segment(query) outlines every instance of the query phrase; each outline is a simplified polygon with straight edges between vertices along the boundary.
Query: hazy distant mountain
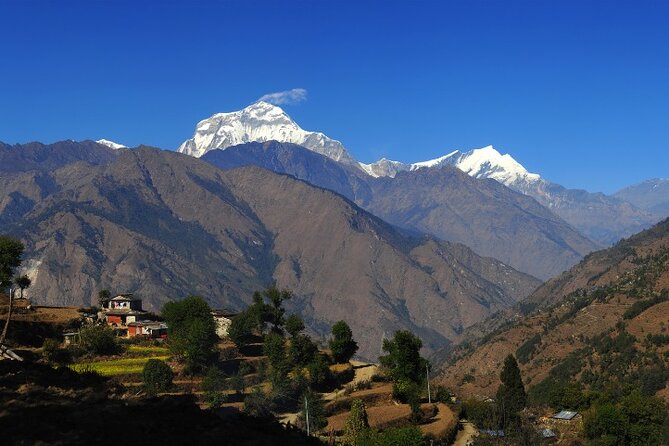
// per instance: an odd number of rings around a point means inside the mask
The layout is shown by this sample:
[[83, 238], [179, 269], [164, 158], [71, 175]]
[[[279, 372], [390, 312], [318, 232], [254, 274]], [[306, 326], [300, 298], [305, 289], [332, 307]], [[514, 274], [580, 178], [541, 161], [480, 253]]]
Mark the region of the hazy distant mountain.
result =
[[193, 137], [185, 142], [179, 147], [178, 151], [196, 157], [200, 157], [212, 149], [225, 149], [231, 146], [254, 141], [259, 142], [274, 140], [302, 145], [313, 151], [345, 164], [356, 165], [356, 163], [340, 142], [327, 137], [324, 133], [306, 131], [302, 129], [280, 108], [266, 102], [259, 101], [239, 111], [227, 113], [218, 113], [198, 123]]
[[669, 216], [669, 179], [651, 179], [641, 183], [627, 187], [614, 194], [614, 196], [631, 203], [638, 207], [661, 217], [665, 217]]
[[382, 177], [374, 178], [354, 167], [341, 164], [296, 145], [273, 142], [246, 144], [208, 152], [203, 159], [225, 169], [248, 165], [256, 165], [282, 173], [290, 174], [318, 186], [336, 191], [385, 220], [405, 228], [433, 234], [443, 239], [463, 243], [471, 247], [479, 254], [497, 258], [517, 269], [544, 279], [554, 276], [571, 266], [596, 246], [533, 199], [513, 191], [494, 181], [475, 179], [448, 165], [441, 168], [421, 169], [401, 173], [394, 178]]
[[0, 172], [20, 172], [34, 170], [50, 171], [74, 162], [83, 161], [92, 164], [105, 164], [115, 159], [118, 153], [101, 144], [91, 141], [77, 142], [70, 140], [49, 144], [35, 142], [23, 144], [10, 145], [0, 142]]
[[463, 153], [455, 151], [433, 160], [409, 164], [384, 159], [368, 165], [362, 164], [363, 169], [371, 175], [395, 177], [399, 172], [435, 168], [447, 165], [453, 166], [476, 178], [491, 178], [519, 192], [532, 197], [553, 211], [589, 238], [603, 245], [608, 245], [647, 228], [658, 221], [659, 217], [642, 206], [635, 207], [634, 203], [620, 196], [612, 197], [599, 193], [590, 193], [584, 190], [568, 189], [544, 179], [540, 175], [529, 172], [508, 154], [503, 155], [490, 146]]
[[252, 292], [274, 282], [297, 292], [290, 309], [302, 314], [313, 333], [324, 335], [332, 323], [343, 318], [349, 321], [366, 357], [376, 358], [383, 338], [398, 329], [409, 329], [422, 336], [429, 351], [457, 339], [462, 330], [496, 311], [511, 306], [538, 285], [539, 281], [494, 259], [480, 257], [464, 246], [406, 234], [361, 209], [341, 196], [299, 180], [255, 167], [239, 168], [225, 172], [201, 160], [170, 152], [144, 148], [123, 152], [110, 164], [96, 166], [78, 162], [47, 173], [34, 171], [3, 176], [0, 202], [10, 195], [25, 206], [0, 209], [4, 230], [20, 236], [27, 246], [24, 270], [34, 280], [28, 295], [37, 303], [78, 305], [94, 302], [99, 288], [138, 293], [149, 309], [158, 309], [166, 300], [197, 292], [215, 305], [241, 309], [250, 301]]

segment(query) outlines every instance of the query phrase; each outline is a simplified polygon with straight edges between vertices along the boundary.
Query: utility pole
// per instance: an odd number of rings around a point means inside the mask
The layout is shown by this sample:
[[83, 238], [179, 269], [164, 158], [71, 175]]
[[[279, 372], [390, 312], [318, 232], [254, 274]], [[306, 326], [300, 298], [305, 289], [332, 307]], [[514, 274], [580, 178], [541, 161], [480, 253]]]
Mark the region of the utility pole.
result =
[[310, 436], [309, 414], [308, 402], [307, 395], [305, 395], [305, 404], [306, 420], [307, 436]]
[[430, 405], [431, 403], [431, 394], [430, 390], [429, 373], [429, 364], [426, 364], [426, 377], [427, 383], [428, 401]]

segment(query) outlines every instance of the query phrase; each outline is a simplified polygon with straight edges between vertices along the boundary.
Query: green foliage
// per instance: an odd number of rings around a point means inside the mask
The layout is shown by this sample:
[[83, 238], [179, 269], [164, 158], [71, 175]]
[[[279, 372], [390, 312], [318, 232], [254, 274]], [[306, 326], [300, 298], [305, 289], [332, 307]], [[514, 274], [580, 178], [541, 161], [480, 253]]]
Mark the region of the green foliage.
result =
[[281, 335], [273, 333], [269, 333], [265, 338], [263, 345], [263, 352], [268, 358], [271, 367], [269, 376], [273, 387], [282, 387], [288, 383], [288, 373], [291, 367], [286, 355], [286, 350], [285, 339]]
[[283, 302], [292, 298], [292, 293], [288, 290], [280, 290], [273, 286], [263, 291], [263, 296], [270, 301], [271, 308], [269, 321], [273, 326], [273, 331], [280, 333], [285, 321], [284, 320], [285, 309], [283, 307]]
[[255, 387], [251, 393], [244, 400], [244, 413], [261, 418], [271, 418], [273, 407], [272, 399], [263, 393], [261, 387]]
[[306, 412], [307, 406], [309, 413], [309, 424], [310, 432], [313, 432], [321, 430], [327, 425], [327, 416], [323, 400], [320, 394], [311, 391], [307, 391], [302, 395], [301, 402], [301, 411], [302, 419], [306, 424]]
[[0, 289], [4, 289], [8, 287], [12, 284], [13, 273], [15, 269], [19, 267], [21, 263], [21, 256], [24, 250], [24, 245], [20, 240], [12, 238], [8, 236], [0, 235]]
[[82, 328], [80, 331], [80, 347], [87, 353], [95, 355], [112, 355], [118, 353], [121, 349], [116, 337], [114, 330], [110, 329], [110, 328], [97, 325], [92, 325]]
[[656, 305], [669, 300], [669, 294], [665, 293], [660, 295], [653, 297], [649, 299], [643, 300], [636, 302], [629, 308], [624, 312], [623, 317], [625, 319], [632, 319], [648, 309]]
[[71, 354], [69, 350], [60, 347], [60, 342], [54, 339], [48, 338], [44, 340], [42, 352], [43, 356], [45, 360], [52, 364], [61, 365], [67, 365], [71, 363], [73, 359]]
[[340, 363], [345, 363], [349, 361], [353, 355], [357, 352], [358, 348], [357, 342], [353, 338], [352, 331], [346, 322], [342, 320], [334, 324], [332, 328], [332, 337], [329, 342], [330, 349], [335, 362]]
[[418, 383], [422, 381], [427, 364], [427, 361], [420, 356], [421, 340], [408, 331], [401, 330], [396, 332], [393, 339], [385, 339], [383, 343], [383, 351], [387, 352], [387, 355], [379, 357], [380, 362], [394, 382], [398, 382], [402, 380], [406, 380]]
[[326, 390], [331, 384], [333, 380], [333, 376], [328, 364], [327, 360], [323, 354], [317, 354], [312, 361], [312, 362], [307, 365], [307, 369], [309, 374], [309, 382], [312, 388], [320, 390]]
[[646, 338], [646, 339], [648, 343], [656, 346], [659, 347], [669, 344], [669, 335], [661, 334], [648, 334]]
[[639, 391], [634, 391], [616, 404], [609, 402], [598, 403], [585, 413], [584, 420], [584, 434], [595, 444], [601, 444], [639, 446], [655, 446], [663, 444], [663, 431], [667, 418], [667, 406], [659, 398], [643, 396]]
[[111, 292], [107, 289], [103, 289], [98, 292], [98, 305], [100, 308], [104, 308], [111, 298]]
[[237, 346], [241, 347], [248, 343], [259, 326], [259, 319], [257, 314], [251, 308], [242, 312], [234, 317], [228, 331], [228, 336]]
[[408, 379], [402, 378], [393, 383], [393, 397], [397, 399], [403, 403], [410, 403], [417, 401], [420, 390], [418, 384]]
[[166, 391], [171, 387], [174, 374], [168, 364], [162, 360], [154, 359], [149, 359], [144, 366], [142, 373], [144, 387], [147, 393], [151, 395], [155, 394], [161, 391]]
[[345, 423], [344, 438], [344, 445], [354, 445], [363, 444], [360, 440], [363, 435], [369, 430], [369, 425], [366, 407], [363, 401], [359, 399], [354, 399], [351, 404], [351, 408]]
[[516, 357], [519, 363], [523, 364], [527, 363], [530, 359], [536, 348], [541, 342], [541, 337], [539, 334], [535, 334], [532, 338], [529, 339], [520, 346], [516, 351]]
[[215, 323], [211, 314], [211, 309], [203, 298], [196, 296], [190, 296], [180, 301], [171, 301], [166, 303], [163, 308], [162, 314], [168, 326], [169, 342], [170, 349], [176, 358], [184, 362], [188, 371], [193, 372], [198, 372], [204, 369], [210, 360], [217, 340]]
[[356, 446], [423, 446], [428, 444], [422, 435], [420, 429], [414, 426], [408, 427], [401, 427], [389, 429], [382, 432], [378, 432], [369, 428], [361, 434], [353, 444]]
[[469, 399], [462, 403], [460, 416], [475, 424], [477, 427], [481, 428], [498, 429], [498, 418], [496, 405], [490, 402], [479, 401], [474, 399]]
[[290, 337], [295, 337], [304, 330], [305, 326], [301, 318], [297, 315], [293, 314], [288, 317], [285, 322], [285, 328], [287, 332], [292, 336]]
[[201, 384], [201, 387], [204, 392], [214, 392], [224, 390], [227, 388], [227, 381], [225, 373], [215, 366], [212, 366], [207, 369]]
[[519, 412], [527, 406], [527, 397], [522, 380], [518, 365], [513, 355], [508, 355], [505, 360], [500, 376], [501, 382], [496, 395], [496, 402], [505, 422], [514, 420]]
[[305, 366], [314, 360], [316, 353], [317, 355], [318, 350], [317, 346], [311, 341], [310, 337], [303, 335], [298, 335], [291, 338], [288, 354], [289, 359], [293, 367], [301, 367]]

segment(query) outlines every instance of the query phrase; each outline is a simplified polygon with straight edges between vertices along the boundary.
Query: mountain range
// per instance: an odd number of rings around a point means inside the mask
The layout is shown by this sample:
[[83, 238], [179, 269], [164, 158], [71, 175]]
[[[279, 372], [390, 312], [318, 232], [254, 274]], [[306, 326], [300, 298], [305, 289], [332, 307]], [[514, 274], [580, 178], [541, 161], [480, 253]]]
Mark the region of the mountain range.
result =
[[300, 145], [362, 172], [371, 177], [396, 177], [399, 172], [413, 171], [425, 169], [438, 169], [446, 165], [455, 167], [473, 177], [481, 179], [491, 178], [518, 192], [532, 197], [570, 224], [600, 247], [606, 246], [651, 226], [665, 215], [661, 212], [656, 212], [653, 207], [643, 208], [623, 199], [623, 195], [610, 196], [600, 193], [591, 193], [584, 190], [568, 189], [528, 171], [508, 154], [503, 155], [491, 146], [466, 152], [454, 151], [436, 159], [412, 163], [405, 163], [385, 159], [369, 164], [356, 162], [340, 142], [327, 137], [323, 133], [303, 131], [280, 107], [260, 101], [240, 111], [216, 114], [198, 123], [194, 136], [179, 147], [180, 152], [199, 157], [212, 150], [223, 149], [248, 142], [264, 142], [272, 140]]
[[253, 165], [292, 175], [316, 185], [336, 191], [377, 216], [398, 226], [421, 233], [429, 233], [441, 239], [465, 244], [481, 255], [493, 257], [517, 269], [542, 279], [546, 279], [558, 274], [580, 260], [587, 253], [597, 248], [596, 244], [581, 235], [560, 218], [528, 196], [516, 192], [493, 180], [474, 178], [449, 165], [438, 169], [421, 169], [397, 174], [395, 178], [370, 176], [350, 165], [343, 165], [299, 146], [270, 141], [265, 143], [249, 143], [220, 150], [210, 151], [201, 158], [223, 169]]
[[[132, 292], [142, 297], [147, 308], [158, 311], [165, 301], [193, 293], [202, 295], [214, 306], [240, 310], [250, 303], [252, 292], [274, 283], [296, 292], [288, 310], [300, 313], [313, 334], [324, 336], [335, 321], [345, 318], [354, 330], [364, 358], [376, 358], [383, 338], [398, 329], [408, 329], [421, 335], [429, 352], [458, 339], [464, 328], [501, 309], [508, 308], [530, 293], [540, 282], [492, 258], [480, 257], [463, 245], [403, 231], [366, 212], [337, 193], [254, 166], [223, 171], [202, 160], [172, 152], [146, 148], [116, 150], [87, 141], [81, 147], [96, 147], [108, 156], [65, 164], [61, 168], [1, 173], [2, 195], [0, 210], [3, 231], [19, 237], [27, 244], [23, 271], [34, 280], [28, 294], [37, 304], [84, 305], [95, 303], [97, 291], [105, 287], [117, 292]], [[70, 141], [46, 147], [55, 160], [74, 150]], [[21, 153], [23, 146], [12, 146], [8, 150]]]

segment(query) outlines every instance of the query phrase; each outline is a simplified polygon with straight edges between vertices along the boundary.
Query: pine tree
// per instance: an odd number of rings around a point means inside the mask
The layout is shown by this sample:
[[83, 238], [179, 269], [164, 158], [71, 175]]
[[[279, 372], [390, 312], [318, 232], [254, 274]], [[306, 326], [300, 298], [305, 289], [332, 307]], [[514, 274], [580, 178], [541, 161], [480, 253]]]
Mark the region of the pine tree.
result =
[[514, 356], [510, 354], [506, 358], [500, 375], [501, 383], [497, 392], [497, 402], [502, 418], [502, 427], [508, 426], [512, 421], [517, 419], [517, 414], [526, 407], [527, 401], [527, 397], [522, 380], [521, 374], [516, 360]]

